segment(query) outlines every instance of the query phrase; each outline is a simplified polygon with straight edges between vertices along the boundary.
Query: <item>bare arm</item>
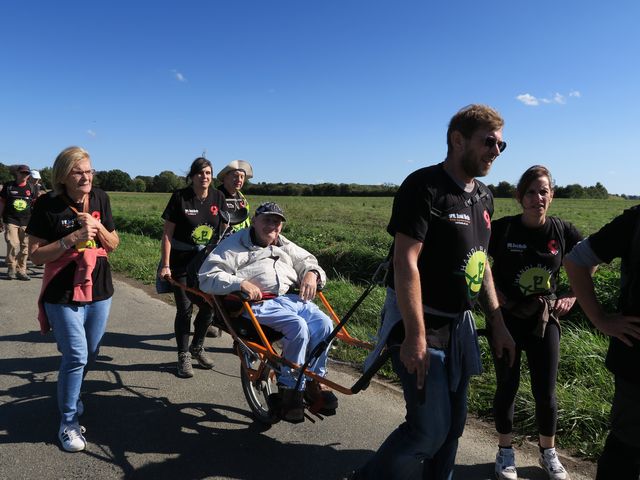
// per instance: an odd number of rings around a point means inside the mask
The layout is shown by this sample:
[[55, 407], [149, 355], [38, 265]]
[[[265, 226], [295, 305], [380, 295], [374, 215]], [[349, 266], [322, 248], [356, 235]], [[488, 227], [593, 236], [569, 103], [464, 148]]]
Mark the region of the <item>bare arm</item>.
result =
[[167, 275], [171, 276], [170, 262], [171, 240], [175, 231], [176, 224], [165, 219], [164, 225], [163, 232], [161, 240], [161, 265], [159, 273], [159, 277], [163, 277]]
[[568, 258], [564, 258], [564, 266], [570, 281], [572, 289], [585, 314], [597, 329], [606, 335], [617, 338], [628, 346], [632, 346], [632, 339], [640, 339], [640, 317], [634, 316], [626, 316], [618, 313], [608, 314], [605, 312], [597, 298], [592, 277], [592, 269], [589, 267], [578, 265]]
[[498, 359], [502, 359], [505, 354], [507, 355], [506, 361], [512, 366], [515, 358], [515, 343], [508, 330], [505, 325], [493, 280], [492, 270], [489, 264], [487, 264], [483, 278], [483, 282], [480, 299], [482, 305], [485, 312], [488, 330], [490, 334], [490, 342], [494, 353]]
[[400, 349], [400, 359], [410, 373], [416, 372], [417, 378], [417, 386], [420, 390], [424, 385], [424, 380], [429, 364], [421, 288], [420, 276], [418, 268], [418, 259], [424, 243], [398, 232], [395, 236], [395, 245], [393, 259], [397, 301], [403, 321], [405, 330], [405, 338]]

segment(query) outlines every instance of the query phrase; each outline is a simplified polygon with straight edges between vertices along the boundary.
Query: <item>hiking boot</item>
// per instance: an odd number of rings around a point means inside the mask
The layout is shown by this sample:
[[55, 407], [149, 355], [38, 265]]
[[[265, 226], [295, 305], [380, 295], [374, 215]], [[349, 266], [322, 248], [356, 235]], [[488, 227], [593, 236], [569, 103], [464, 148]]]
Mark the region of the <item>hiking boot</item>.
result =
[[177, 375], [182, 378], [188, 378], [193, 377], [193, 370], [191, 362], [191, 354], [188, 352], [179, 352], [178, 355], [177, 371]]
[[8, 270], [7, 275], [8, 280], [14, 280], [16, 279], [16, 275], [15, 271], [11, 270]]
[[321, 413], [327, 415], [334, 414], [338, 406], [338, 399], [329, 387], [317, 381], [307, 381], [306, 384], [304, 394], [304, 398], [309, 405], [310, 411]]
[[19, 280], [25, 281], [29, 281], [32, 279], [27, 274], [22, 272], [18, 272], [15, 277]]
[[558, 458], [555, 448], [547, 448], [540, 454], [539, 461], [540, 465], [545, 470], [550, 480], [563, 480], [567, 479], [567, 475], [566, 471]]
[[190, 353], [192, 358], [196, 360], [201, 367], [205, 369], [209, 369], [213, 368], [213, 363], [206, 353], [205, 349], [201, 346], [199, 347], [191, 345], [190, 349]]
[[86, 447], [86, 440], [83, 435], [85, 428], [76, 424], [72, 425], [67, 425], [61, 424], [59, 429], [58, 436], [64, 450], [71, 452], [76, 452], [84, 450]]
[[207, 337], [216, 338], [220, 337], [222, 333], [220, 328], [213, 325], [209, 325], [206, 334]]
[[281, 399], [281, 418], [292, 423], [299, 423], [304, 421], [304, 410], [303, 393], [297, 390], [288, 388], [280, 387], [279, 392]]
[[502, 480], [517, 480], [517, 473], [515, 463], [515, 457], [513, 448], [504, 448], [500, 447], [496, 456], [495, 469], [495, 474], [497, 479]]

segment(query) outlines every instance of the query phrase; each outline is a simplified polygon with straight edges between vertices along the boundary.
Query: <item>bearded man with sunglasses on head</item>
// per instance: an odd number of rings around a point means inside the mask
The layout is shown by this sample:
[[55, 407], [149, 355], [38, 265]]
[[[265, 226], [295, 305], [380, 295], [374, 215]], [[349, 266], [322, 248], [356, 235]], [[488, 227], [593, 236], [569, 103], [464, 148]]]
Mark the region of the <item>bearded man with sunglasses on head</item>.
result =
[[493, 198], [487, 187], [474, 178], [487, 175], [494, 161], [507, 146], [502, 137], [503, 119], [493, 108], [483, 105], [469, 105], [453, 115], [447, 133], [448, 153], [443, 163], [419, 169], [407, 177], [397, 192], [387, 230], [394, 237], [386, 297], [378, 339], [378, 349], [371, 354], [366, 365], [373, 361], [384, 345], [401, 344], [391, 355], [394, 370], [401, 380], [406, 404], [406, 421], [393, 432], [366, 465], [352, 474], [353, 479], [452, 479], [459, 437], [463, 432], [467, 410], [467, 389], [470, 376], [481, 372], [480, 353], [471, 309], [479, 299], [486, 310], [491, 344], [498, 358], [505, 356], [513, 362], [515, 345], [502, 319], [487, 256], [493, 209]]

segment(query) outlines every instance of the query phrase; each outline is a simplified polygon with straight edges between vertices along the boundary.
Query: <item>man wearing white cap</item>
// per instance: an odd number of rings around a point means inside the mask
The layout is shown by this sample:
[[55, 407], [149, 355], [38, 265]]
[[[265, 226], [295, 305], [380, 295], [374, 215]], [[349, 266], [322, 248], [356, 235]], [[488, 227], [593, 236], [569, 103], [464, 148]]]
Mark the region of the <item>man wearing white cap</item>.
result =
[[[227, 212], [231, 215], [243, 209], [250, 210], [250, 206], [246, 198], [240, 191], [244, 184], [245, 180], [253, 177], [253, 171], [251, 166], [247, 161], [241, 160], [233, 160], [218, 173], [217, 178], [222, 184], [217, 188], [225, 195], [227, 206]], [[248, 216], [245, 221], [232, 227], [234, 231], [249, 227], [250, 223]]]
[[33, 188], [34, 194], [36, 198], [47, 192], [42, 183], [41, 176], [38, 170], [33, 170], [32, 168], [31, 173], [31, 181]]

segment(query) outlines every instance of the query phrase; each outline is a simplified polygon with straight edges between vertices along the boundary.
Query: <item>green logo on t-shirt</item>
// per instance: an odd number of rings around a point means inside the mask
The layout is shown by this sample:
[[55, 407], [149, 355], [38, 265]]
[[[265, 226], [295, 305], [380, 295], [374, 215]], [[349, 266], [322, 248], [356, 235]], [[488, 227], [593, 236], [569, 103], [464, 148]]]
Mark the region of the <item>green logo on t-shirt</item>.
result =
[[487, 257], [485, 252], [481, 250], [476, 250], [469, 253], [467, 261], [464, 267], [464, 272], [467, 289], [468, 297], [474, 299], [477, 297], [481, 289], [486, 263]]
[[22, 199], [15, 199], [13, 203], [13, 207], [17, 212], [21, 212], [25, 210], [26, 210], [28, 205], [26, 201]]
[[537, 267], [530, 267], [523, 270], [519, 275], [517, 281], [520, 290], [524, 295], [528, 295], [550, 291], [551, 285], [551, 273], [547, 270], [539, 266]]
[[211, 226], [206, 224], [198, 225], [193, 231], [191, 235], [193, 242], [198, 245], [205, 245], [209, 242], [213, 235], [213, 230]]

